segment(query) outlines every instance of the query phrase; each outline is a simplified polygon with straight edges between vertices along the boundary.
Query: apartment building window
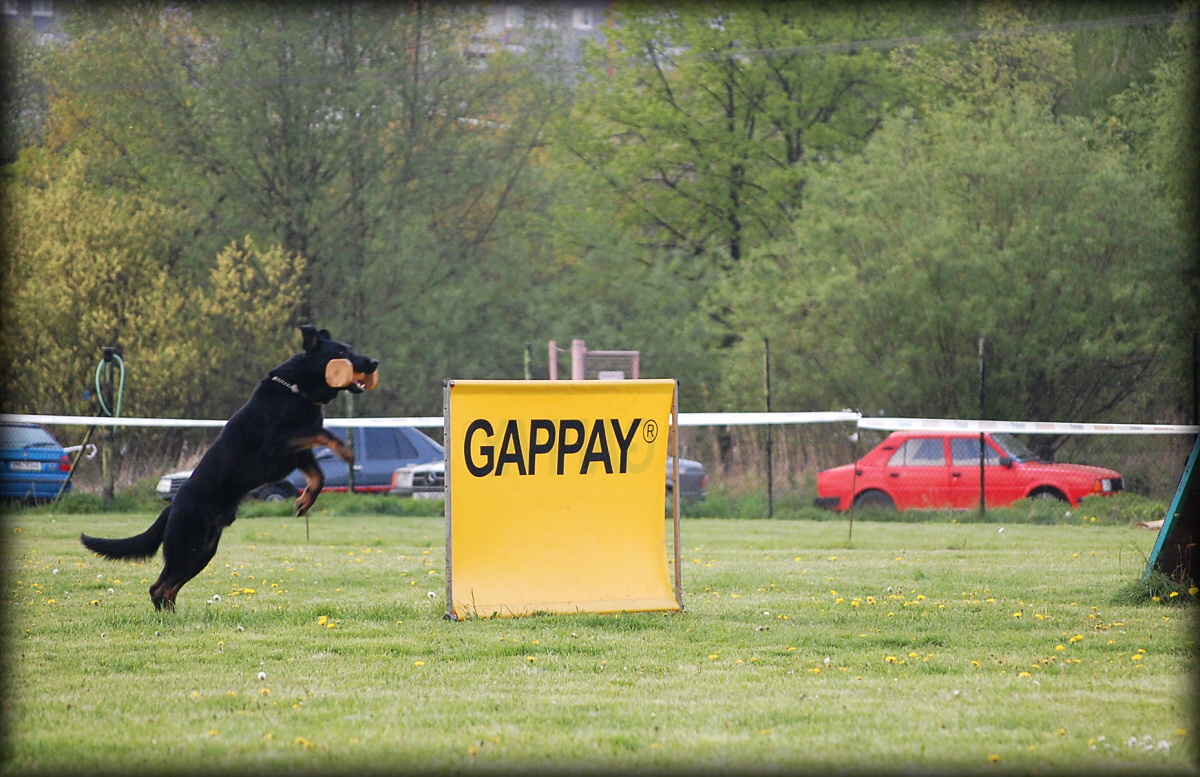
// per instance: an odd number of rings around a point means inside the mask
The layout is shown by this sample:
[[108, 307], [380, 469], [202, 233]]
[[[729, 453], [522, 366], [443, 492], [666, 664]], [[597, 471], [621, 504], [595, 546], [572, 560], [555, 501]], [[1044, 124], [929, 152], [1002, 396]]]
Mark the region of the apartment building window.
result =
[[575, 7], [572, 13], [572, 24], [575, 29], [589, 30], [593, 28], [593, 9], [590, 7]]
[[17, 15], [18, 12], [16, 0], [3, 0], [2, 5], [0, 5], [0, 13], [7, 15]]
[[32, 16], [53, 16], [53, 5], [52, 0], [32, 0], [31, 7]]

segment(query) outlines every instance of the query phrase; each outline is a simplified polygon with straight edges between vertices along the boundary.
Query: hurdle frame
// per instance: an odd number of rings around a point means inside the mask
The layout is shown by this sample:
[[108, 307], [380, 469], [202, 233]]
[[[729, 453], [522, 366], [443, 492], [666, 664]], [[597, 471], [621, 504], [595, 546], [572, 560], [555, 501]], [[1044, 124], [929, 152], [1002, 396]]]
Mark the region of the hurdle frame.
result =
[[[679, 613], [685, 612], [681, 568], [681, 500], [679, 492], [679, 380], [674, 379], [670, 417], [670, 443], [668, 453], [672, 463], [672, 554], [674, 594]], [[450, 497], [452, 471], [451, 460], [452, 452], [450, 418], [450, 394], [455, 381], [451, 379], [443, 379], [443, 439], [445, 443], [444, 490], [445, 595], [445, 609], [442, 620], [455, 621], [461, 620], [454, 613], [452, 562], [452, 501]]]

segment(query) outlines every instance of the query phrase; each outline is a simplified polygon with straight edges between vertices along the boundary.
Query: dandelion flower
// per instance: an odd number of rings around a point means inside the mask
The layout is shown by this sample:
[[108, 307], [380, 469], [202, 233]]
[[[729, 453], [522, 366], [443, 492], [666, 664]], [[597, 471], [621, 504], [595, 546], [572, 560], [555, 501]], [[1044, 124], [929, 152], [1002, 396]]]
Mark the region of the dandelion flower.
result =
[[993, 763], [998, 763], [1001, 759], [1000, 755], [996, 754], [989, 754], [987, 757], [988, 762]]
[[267, 678], [267, 675], [265, 671], [260, 671], [257, 676], [257, 677], [259, 681], [263, 681], [265, 682]]

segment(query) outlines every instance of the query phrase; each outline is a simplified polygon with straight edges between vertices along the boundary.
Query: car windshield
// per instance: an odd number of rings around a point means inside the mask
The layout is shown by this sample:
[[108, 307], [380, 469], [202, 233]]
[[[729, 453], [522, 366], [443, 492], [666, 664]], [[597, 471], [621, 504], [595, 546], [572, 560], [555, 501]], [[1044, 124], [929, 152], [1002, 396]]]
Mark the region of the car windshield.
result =
[[1038, 456], [1031, 451], [1023, 442], [1014, 436], [1008, 433], [998, 433], [992, 435], [992, 440], [1002, 447], [1008, 456], [1017, 462], [1038, 461]]

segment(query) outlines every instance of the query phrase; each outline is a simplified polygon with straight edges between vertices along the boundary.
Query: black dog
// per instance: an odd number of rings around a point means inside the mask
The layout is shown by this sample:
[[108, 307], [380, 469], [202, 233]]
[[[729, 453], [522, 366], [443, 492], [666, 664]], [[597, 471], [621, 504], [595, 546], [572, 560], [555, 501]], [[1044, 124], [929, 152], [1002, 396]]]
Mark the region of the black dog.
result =
[[81, 541], [86, 548], [110, 559], [150, 559], [162, 545], [164, 568], [149, 590], [155, 609], [173, 610], [179, 589], [206, 567], [215, 554], [223, 529], [234, 522], [239, 503], [250, 491], [266, 483], [278, 481], [297, 468], [305, 475], [307, 486], [295, 503], [295, 515], [302, 516], [311, 508], [324, 485], [324, 477], [311, 450], [324, 445], [350, 465], [354, 456], [346, 444], [324, 429], [323, 407], [343, 389], [356, 393], [375, 386], [378, 360], [355, 354], [349, 345], [332, 340], [328, 331], [302, 325], [303, 351], [272, 369], [257, 386], [250, 400], [232, 416], [172, 501], [147, 531], [126, 539], [96, 538], [81, 534]]

